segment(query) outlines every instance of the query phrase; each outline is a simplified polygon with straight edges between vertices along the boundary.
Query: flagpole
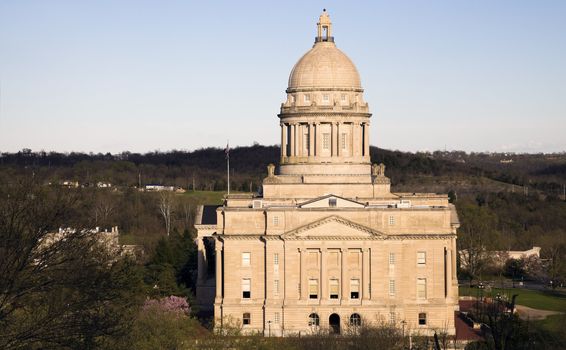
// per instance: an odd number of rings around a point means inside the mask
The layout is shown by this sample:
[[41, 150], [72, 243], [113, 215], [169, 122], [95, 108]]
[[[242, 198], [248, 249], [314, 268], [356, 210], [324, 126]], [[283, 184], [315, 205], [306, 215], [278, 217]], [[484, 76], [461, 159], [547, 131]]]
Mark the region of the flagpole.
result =
[[226, 160], [227, 158], [227, 193], [229, 196], [230, 192], [230, 164], [229, 159], [230, 161], [229, 150], [229, 140], [227, 143]]

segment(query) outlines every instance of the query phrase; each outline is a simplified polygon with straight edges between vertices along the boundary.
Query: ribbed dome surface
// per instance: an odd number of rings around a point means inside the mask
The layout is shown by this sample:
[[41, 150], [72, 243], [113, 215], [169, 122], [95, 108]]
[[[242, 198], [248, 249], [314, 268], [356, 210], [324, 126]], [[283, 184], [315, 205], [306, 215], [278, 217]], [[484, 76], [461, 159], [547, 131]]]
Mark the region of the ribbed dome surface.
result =
[[313, 88], [350, 88], [361, 89], [361, 85], [359, 73], [351, 60], [341, 51], [336, 46], [333, 42], [317, 42], [295, 65], [290, 75], [288, 85], [289, 89]]

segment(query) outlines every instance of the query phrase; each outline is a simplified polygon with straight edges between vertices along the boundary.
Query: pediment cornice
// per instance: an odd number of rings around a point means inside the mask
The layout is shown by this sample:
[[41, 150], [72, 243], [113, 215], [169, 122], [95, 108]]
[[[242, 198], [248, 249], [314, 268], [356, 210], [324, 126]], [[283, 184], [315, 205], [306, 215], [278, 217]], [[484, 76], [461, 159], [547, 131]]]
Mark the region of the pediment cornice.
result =
[[[286, 232], [281, 237], [283, 240], [303, 240], [307, 239], [326, 240], [379, 240], [388, 239], [387, 235], [383, 233], [336, 215], [332, 215], [308, 224]], [[347, 229], [351, 233], [349, 234], [341, 234], [339, 228], [335, 234], [315, 235], [309, 235], [309, 231], [312, 231], [324, 225], [328, 225], [329, 224], [337, 224]], [[351, 234], [352, 230], [357, 234]]]

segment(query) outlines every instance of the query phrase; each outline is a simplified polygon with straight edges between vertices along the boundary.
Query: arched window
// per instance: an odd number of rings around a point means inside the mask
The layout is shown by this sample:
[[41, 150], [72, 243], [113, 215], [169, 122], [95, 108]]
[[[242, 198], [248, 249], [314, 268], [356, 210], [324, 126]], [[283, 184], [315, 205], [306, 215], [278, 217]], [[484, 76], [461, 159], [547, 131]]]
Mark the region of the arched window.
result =
[[319, 326], [320, 324], [320, 319], [318, 315], [319, 314], [313, 313], [312, 312], [309, 316], [309, 326]]
[[361, 324], [361, 317], [359, 314], [355, 313], [350, 316], [350, 326], [360, 326]]

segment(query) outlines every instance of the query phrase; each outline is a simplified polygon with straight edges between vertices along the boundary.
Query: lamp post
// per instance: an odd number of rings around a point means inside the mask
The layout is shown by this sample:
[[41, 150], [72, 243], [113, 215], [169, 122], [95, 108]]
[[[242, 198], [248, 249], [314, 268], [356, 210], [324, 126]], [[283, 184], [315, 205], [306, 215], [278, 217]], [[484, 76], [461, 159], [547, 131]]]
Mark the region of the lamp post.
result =
[[270, 319], [268, 322], [268, 336], [271, 337], [271, 325], [272, 321]]

